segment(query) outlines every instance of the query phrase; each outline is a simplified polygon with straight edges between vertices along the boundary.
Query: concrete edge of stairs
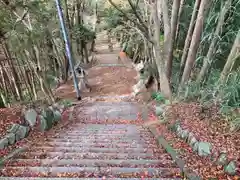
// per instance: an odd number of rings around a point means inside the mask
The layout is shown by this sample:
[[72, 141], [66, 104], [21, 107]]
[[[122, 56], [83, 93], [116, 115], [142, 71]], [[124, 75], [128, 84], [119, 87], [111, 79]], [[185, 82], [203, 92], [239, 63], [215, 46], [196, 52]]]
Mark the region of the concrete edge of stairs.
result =
[[184, 160], [180, 159], [176, 152], [168, 143], [164, 138], [164, 137], [158, 134], [155, 125], [149, 125], [151, 126], [147, 127], [153, 135], [157, 141], [158, 144], [162, 146], [165, 150], [171, 157], [180, 169], [183, 175], [183, 177], [185, 177], [190, 180], [201, 180], [200, 176], [194, 173], [189, 173], [188, 169], [186, 167], [185, 169], [185, 164]]
[[[190, 180], [201, 180], [201, 177], [195, 173], [189, 173], [189, 170], [185, 167], [185, 163], [184, 160], [180, 159], [177, 153], [168, 143], [164, 138], [163, 136], [158, 133], [156, 128], [156, 124], [151, 124], [147, 126], [145, 126], [153, 135], [157, 141], [157, 143], [165, 149], [165, 150], [171, 157], [180, 169], [182, 173], [183, 177], [184, 177]], [[141, 110], [142, 113], [141, 116], [143, 120], [143, 121], [147, 121], [148, 117], [147, 115], [148, 113], [148, 106], [143, 106]]]

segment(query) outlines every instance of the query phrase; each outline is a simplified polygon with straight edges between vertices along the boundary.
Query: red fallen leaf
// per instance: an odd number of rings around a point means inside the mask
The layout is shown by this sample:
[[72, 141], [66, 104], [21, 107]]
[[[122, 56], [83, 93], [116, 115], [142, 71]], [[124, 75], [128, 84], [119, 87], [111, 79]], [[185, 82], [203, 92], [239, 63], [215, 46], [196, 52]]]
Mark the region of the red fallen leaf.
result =
[[4, 136], [5, 135], [8, 128], [10, 128], [13, 123], [20, 123], [21, 119], [22, 119], [21, 116], [21, 107], [19, 106], [14, 106], [16, 107], [8, 108], [1, 108], [0, 111], [0, 137]]
[[[169, 120], [169, 124], [173, 124], [179, 118], [182, 127], [189, 130], [201, 141], [205, 141], [210, 142], [213, 146], [213, 152], [219, 154], [219, 152], [226, 151], [229, 155], [234, 160], [238, 158], [240, 154], [240, 145], [238, 135], [233, 133], [231, 134], [227, 133], [228, 129], [226, 123], [220, 123], [222, 122], [219, 117], [219, 115], [212, 115], [217, 113], [216, 109], [208, 111], [212, 114], [204, 119], [199, 116], [203, 116], [200, 112], [199, 104], [190, 103], [188, 104], [184, 103], [180, 103], [172, 106], [166, 113]], [[208, 177], [220, 179], [228, 179], [228, 176], [223, 172], [223, 168], [215, 166], [214, 162], [211, 161], [210, 158], [201, 158], [194, 152], [190, 149], [188, 144], [181, 140], [174, 134], [167, 131], [163, 133], [166, 140], [171, 141], [174, 149], [184, 149], [184, 151], [180, 151], [181, 156], [185, 161], [187, 165], [190, 169], [195, 170], [201, 175], [203, 179], [208, 179]], [[159, 125], [159, 129], [162, 129], [163, 125]], [[217, 117], [217, 120], [213, 119]], [[225, 134], [223, 138], [222, 134]]]
[[239, 180], [240, 178], [240, 176], [236, 175], [233, 177], [233, 180]]
[[218, 165], [216, 168], [218, 169], [216, 170], [222, 170], [223, 168], [223, 166], [222, 165]]

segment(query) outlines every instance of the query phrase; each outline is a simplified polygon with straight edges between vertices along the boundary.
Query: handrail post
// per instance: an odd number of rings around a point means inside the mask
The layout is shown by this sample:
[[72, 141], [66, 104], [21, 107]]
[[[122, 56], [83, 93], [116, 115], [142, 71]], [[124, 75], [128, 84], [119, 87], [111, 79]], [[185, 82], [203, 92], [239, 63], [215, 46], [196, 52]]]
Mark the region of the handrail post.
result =
[[78, 101], [79, 100], [81, 100], [80, 91], [78, 86], [77, 79], [73, 64], [73, 59], [70, 49], [70, 45], [66, 29], [64, 21], [63, 14], [61, 7], [61, 4], [59, 0], [56, 0], [56, 5], [58, 13], [60, 23], [62, 31], [63, 36], [65, 43], [66, 47], [66, 51], [68, 58], [68, 59], [70, 66], [71, 69], [73, 74], [73, 79], [74, 85], [76, 92]]

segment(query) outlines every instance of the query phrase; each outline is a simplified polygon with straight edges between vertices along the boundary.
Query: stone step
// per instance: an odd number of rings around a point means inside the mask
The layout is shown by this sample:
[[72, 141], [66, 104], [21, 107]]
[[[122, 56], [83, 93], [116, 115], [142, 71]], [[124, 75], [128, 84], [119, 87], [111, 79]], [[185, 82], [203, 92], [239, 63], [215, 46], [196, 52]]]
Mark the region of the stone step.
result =
[[[51, 178], [43, 177], [18, 177], [17, 180], [100, 180], [100, 178], [76, 178], [66, 177], [68, 178], [60, 177], [55, 178], [49, 177]], [[144, 178], [144, 180], [181, 180], [181, 178]], [[143, 180], [143, 178], [114, 178], [110, 177], [112, 178], [104, 178], [107, 180], [107, 179], [111, 180], [115, 179], [113, 180]], [[0, 180], [16, 180], [16, 177], [0, 177]]]
[[146, 130], [136, 129], [135, 128], [130, 131], [131, 130], [111, 129], [97, 129], [93, 130], [89, 128], [90, 129], [88, 129], [84, 127], [80, 127], [82, 128], [69, 129], [69, 131], [65, 133], [70, 134], [83, 134], [83, 135], [87, 133], [88, 134], [97, 134], [95, 133], [102, 134], [114, 134], [118, 135], [123, 134], [121, 135], [128, 134], [138, 133], [143, 134], [151, 134], [150, 131]]
[[[85, 127], [94, 129], [99, 128], [97, 129], [101, 128], [99, 129], [103, 128], [107, 128], [120, 129], [125, 130], [129, 128], [144, 129], [146, 128], [140, 125], [130, 124], [94, 124], [88, 123], [90, 124], [75, 124], [79, 126], [79, 127], [82, 126], [80, 127]], [[89, 104], [90, 107], [85, 106], [84, 108], [83, 106], [83, 110], [88, 109], [92, 107], [92, 104]], [[107, 106], [106, 104], [107, 108], [109, 107], [112, 107], [112, 104], [108, 104]], [[119, 110], [119, 108], [118, 108], [119, 106], [115, 107]], [[95, 107], [98, 108], [98, 106]]]
[[[75, 124], [74, 129], [75, 127], [77, 131], [80, 128], [82, 128], [90, 130], [101, 130], [99, 129], [104, 130], [102, 129], [111, 130], [127, 130], [133, 128], [139, 130], [146, 130], [146, 128], [138, 125], [130, 124]], [[109, 106], [111, 106], [110, 104]]]
[[[83, 123], [107, 124], [120, 124], [128, 122], [126, 123], [131, 124], [139, 124], [138, 120], [137, 122], [137, 117], [136, 113], [119, 115], [113, 114], [116, 112], [111, 112], [113, 113], [97, 113], [99, 114], [93, 113], [86, 113], [82, 115], [78, 115], [80, 116], [76, 118], [82, 121], [79, 121]], [[85, 119], [82, 119], [83, 118]]]
[[[130, 130], [126, 128], [118, 128], [110, 127], [96, 128], [98, 127], [94, 128], [94, 127], [83, 126], [75, 124], [75, 126], [71, 128], [71, 131], [80, 132], [97, 132], [101, 131], [102, 132], [107, 132], [114, 133], [118, 131], [121, 132], [127, 132]], [[136, 130], [134, 131], [145, 132], [149, 132], [149, 130], [148, 129], [138, 128], [132, 127], [132, 129]]]
[[90, 147], [94, 147], [111, 148], [120, 148], [124, 147], [127, 148], [127, 147], [132, 148], [158, 148], [158, 146], [154, 144], [141, 144], [133, 142], [131, 143], [114, 143], [116, 142], [108, 143], [103, 143], [93, 142], [89, 141], [89, 142], [86, 141], [77, 143], [67, 142], [59, 142], [47, 141], [47, 142], [36, 144], [38, 145], [42, 145], [44, 144], [46, 146], [52, 146], [69, 147], [73, 147], [71, 146], [78, 147], [86, 147], [86, 146]]
[[[121, 123], [117, 124], [94, 124], [96, 123], [83, 124], [79, 123], [81, 124], [75, 124], [79, 126], [77, 127], [83, 127], [95, 129], [105, 129], [103, 128], [118, 129], [125, 130], [129, 128], [144, 129], [142, 130], [147, 129], [147, 128], [141, 125], [133, 124], [125, 124]], [[98, 107], [99, 106], [95, 106], [95, 109], [89, 109], [94, 107], [92, 107], [92, 103], [91, 105], [90, 103], [88, 108], [88, 106], [84, 107], [81, 108], [84, 108], [80, 111], [89, 110], [90, 111], [96, 112], [96, 110]], [[103, 110], [110, 111], [110, 112], [113, 111], [119, 111], [119, 106], [116, 107], [116, 109], [107, 109], [113, 106], [110, 104], [107, 106], [106, 104], [106, 109]], [[131, 115], [133, 113], [132, 111]], [[124, 108], [123, 110], [125, 110]]]
[[[104, 129], [89, 129], [91, 128], [87, 129], [86, 127], [83, 127], [79, 128], [70, 129], [68, 130], [70, 131], [65, 133], [72, 134], [79, 134], [92, 133], [109, 134], [127, 134], [132, 133], [131, 131], [124, 129], [106, 129], [108, 128]], [[151, 134], [149, 130], [145, 129], [146, 130], [142, 129], [136, 129], [132, 132], [135, 132], [143, 134]]]
[[[127, 105], [125, 105], [121, 107], [120, 108], [118, 104], [113, 104], [102, 106], [104, 105], [98, 105], [94, 104], [94, 105], [83, 107], [81, 111], [82, 111], [81, 115], [79, 114], [78, 118], [82, 118], [83, 116], [88, 118], [88, 120], [98, 120], [97, 123], [108, 121], [114, 122], [114, 124], [118, 124], [120, 123], [115, 123], [114, 120], [124, 120], [133, 121], [133, 123], [137, 120], [137, 116], [138, 110], [135, 106]], [[87, 122], [93, 124], [95, 123], [91, 121], [90, 121]], [[98, 121], [101, 120], [103, 121]]]
[[[115, 107], [117, 108], [123, 106], [123, 107], [126, 106], [130, 106], [134, 108], [135, 109], [137, 109], [137, 107], [142, 106], [135, 102], [125, 101], [99, 101], [95, 102], [95, 100], [93, 104], [93, 102], [86, 102], [83, 107], [84, 108], [89, 106], [87, 105], [91, 105], [91, 104], [95, 106], [95, 107], [97, 106], [102, 107], [106, 106]], [[119, 95], [121, 96], [97, 96], [93, 98], [96, 99], [111, 99], [115, 98], [119, 99], [129, 96], [123, 95], [124, 96]], [[126, 126], [126, 124], [121, 124], [124, 125]]]
[[136, 131], [148, 131], [148, 132], [150, 131], [146, 128], [140, 128], [134, 127], [134, 126], [129, 128], [125, 127], [122, 128], [118, 127], [93, 127], [85, 126], [81, 124], [73, 124], [76, 125], [71, 128], [72, 131], [81, 132], [81, 131], [86, 132], [90, 131], [90, 132], [94, 131], [93, 132], [99, 131], [108, 132], [112, 132], [121, 131], [125, 132], [129, 130], [130, 130], [130, 128], [135, 130]]
[[75, 135], [71, 135], [59, 134], [61, 135], [57, 135], [53, 138], [57, 138], [72, 139], [78, 139], [79, 141], [86, 140], [100, 140], [104, 139], [113, 140], [122, 140], [126, 139], [133, 140], [154, 140], [154, 138], [152, 137], [147, 137], [136, 135], [127, 135], [123, 136], [125, 135], [118, 136], [104, 135], [89, 136], [85, 135], [87, 136], [82, 135], [82, 136]]
[[13, 177], [35, 177], [36, 175], [42, 177], [40, 176], [57, 177], [61, 176], [61, 174], [68, 174], [68, 176], [72, 174], [73, 174], [78, 177], [85, 177], [87, 172], [87, 174], [93, 173], [95, 177], [97, 176], [101, 177], [110, 175], [114, 177], [114, 176], [121, 177], [141, 177], [141, 175], [146, 174], [150, 177], [174, 177], [178, 176], [181, 172], [179, 168], [135, 168], [113, 167], [76, 167], [72, 166], [64, 167], [36, 167], [27, 166], [23, 167], [7, 167], [1, 171], [3, 171], [3, 175], [4, 177], [4, 172], [8, 172], [8, 174], [11, 173]]
[[[114, 130], [113, 126], [111, 129], [111, 127], [107, 128], [93, 128], [85, 126], [75, 127], [71, 128], [71, 131], [68, 132], [71, 133], [89, 133], [100, 132], [104, 134], [105, 133], [110, 134], [115, 133], [119, 134], [124, 133], [129, 133], [131, 132], [129, 128], [125, 128], [119, 129], [121, 128], [115, 128]], [[132, 129], [134, 132], [149, 133], [151, 132], [147, 129], [139, 128], [132, 127], [131, 131]]]
[[115, 66], [120, 67], [124, 67], [127, 65], [123, 64], [100, 64], [96, 66], [101, 67], [117, 67]]
[[[100, 106], [98, 107], [102, 106], [100, 107], [107, 106], [114, 107], [118, 108], [122, 106], [131, 106], [136, 109], [139, 105], [138, 103], [134, 102], [119, 101], [115, 102], [101, 101], [96, 101], [98, 102], [94, 102], [94, 106]], [[107, 99], [118, 98], [126, 97], [126, 95], [121, 96], [121, 95], [119, 96], [96, 96], [95, 98]], [[89, 102], [84, 104], [83, 108], [88, 107], [88, 105], [93, 104], [92, 102]], [[122, 126], [127, 126], [126, 124], [122, 124]], [[128, 94], [127, 96], [129, 96]]]
[[154, 167], [163, 167], [164, 165], [168, 165], [173, 167], [174, 165], [171, 161], [167, 161], [163, 163], [163, 161], [159, 160], [151, 160], [147, 159], [141, 160], [142, 159], [137, 160], [129, 159], [126, 160], [122, 159], [121, 160], [115, 159], [110, 159], [112, 160], [107, 159], [103, 160], [95, 159], [56, 159], [59, 157], [52, 159], [16, 159], [9, 163], [7, 167], [14, 166], [43, 166], [41, 167], [50, 166], [68, 166], [89, 167], [139, 167], [143, 168]]
[[[90, 103], [86, 103], [85, 106], [82, 107], [82, 109], [89, 110], [99, 113], [103, 113], [100, 110], [104, 109], [106, 112], [109, 111], [117, 111], [121, 113], [126, 113], [126, 112], [131, 113], [135, 112], [138, 113], [138, 111], [137, 111], [139, 106], [136, 103], [132, 102], [121, 102], [115, 101], [110, 102], [104, 101], [96, 101], [98, 102]], [[124, 112], [121, 110], [125, 110], [125, 112]], [[106, 98], [105, 100], [107, 100]]]
[[[110, 135], [114, 134], [113, 135], [127, 134], [132, 133], [127, 130], [121, 130], [117, 129], [115, 130], [105, 129], [107, 130], [103, 129], [104, 130], [100, 129], [101, 130], [97, 129], [96, 130], [86, 129], [82, 130], [78, 128], [78, 129], [71, 130], [68, 132], [65, 133], [68, 134], [75, 134], [80, 135], [78, 134], [83, 134], [83, 135], [87, 133], [88, 134], [98, 134], [96, 133], [103, 134], [112, 134]], [[136, 130], [136, 132], [143, 134], [151, 134], [150, 131], [146, 130]]]
[[93, 153], [85, 152], [80, 153], [66, 152], [42, 152], [36, 151], [34, 152], [27, 152], [19, 154], [18, 158], [25, 159], [31, 158], [44, 159], [47, 157], [50, 158], [55, 158], [57, 157], [61, 159], [72, 159], [76, 158], [81, 159], [85, 158], [88, 159], [107, 159], [105, 158], [112, 159], [156, 159], [157, 157], [157, 156], [151, 153]]
[[[99, 96], [94, 96], [94, 99], [119, 99], [130, 98], [133, 96], [130, 94], [125, 94], [123, 95], [113, 95]], [[132, 104], [139, 105], [135, 102], [132, 102]], [[123, 103], [130, 103], [128, 102], [120, 101]]]
[[148, 148], [150, 149], [144, 148], [107, 148], [89, 147], [63, 147], [65, 146], [59, 147], [51, 147], [47, 146], [37, 147], [34, 146], [34, 147], [29, 150], [32, 151], [36, 151], [40, 149], [44, 151], [51, 151], [62, 152], [60, 151], [67, 152], [84, 152], [101, 153], [137, 153], [154, 153], [158, 151], [158, 149], [154, 149]]
[[[117, 118], [105, 117], [101, 117], [100, 115], [96, 117], [97, 116], [91, 116], [87, 114], [84, 114], [77, 118], [77, 122], [78, 120], [82, 123], [88, 123], [105, 124], [120, 124], [124, 123], [133, 124], [139, 124], [139, 121], [136, 121], [137, 118], [133, 118], [127, 119], [129, 117], [125, 118], [127, 117], [122, 118], [122, 117]], [[101, 121], [98, 120], [101, 119]], [[84, 119], [81, 119], [82, 118]]]
[[[87, 136], [106, 136], [117, 137], [121, 136], [124, 137], [129, 136], [136, 137], [134, 136], [141, 137], [148, 137], [152, 138], [152, 134], [149, 132], [138, 132], [134, 133], [134, 135], [130, 132], [113, 132], [115, 133], [109, 132], [103, 132], [100, 130], [101, 131], [89, 132], [90, 131], [86, 132], [69, 132], [61, 133], [62, 135], [69, 136], [84, 136], [82, 137]], [[54, 136], [60, 136], [60, 134], [51, 134]]]
[[89, 142], [104, 143], [114, 143], [112, 142], [117, 143], [134, 143], [145, 144], [152, 143], [152, 141], [151, 140], [145, 141], [141, 139], [140, 140], [124, 139], [88, 139], [80, 140], [76, 138], [72, 139], [56, 138], [48, 138], [47, 141], [60, 142], [67, 142], [76, 143], [83, 142], [87, 142], [91, 141]]

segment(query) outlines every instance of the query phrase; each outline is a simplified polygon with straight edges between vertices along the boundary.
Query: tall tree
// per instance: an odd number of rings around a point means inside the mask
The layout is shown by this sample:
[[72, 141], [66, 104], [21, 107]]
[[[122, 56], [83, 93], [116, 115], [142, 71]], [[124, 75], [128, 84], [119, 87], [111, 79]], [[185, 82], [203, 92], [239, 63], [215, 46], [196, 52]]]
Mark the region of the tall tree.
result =
[[196, 58], [197, 52], [199, 45], [201, 37], [202, 31], [203, 31], [204, 19], [206, 15], [208, 9], [211, 2], [211, 0], [201, 0], [201, 1], [198, 14], [197, 17], [196, 23], [193, 34], [191, 42], [189, 49], [188, 55], [187, 57], [185, 66], [181, 81], [180, 86], [181, 87], [182, 87], [184, 83], [188, 81], [192, 69]]
[[167, 71], [166, 73], [169, 81], [171, 80], [172, 70], [173, 53], [174, 47], [175, 38], [177, 31], [178, 20], [178, 16], [180, 5], [180, 1], [178, 0], [174, 0], [173, 3], [172, 7], [171, 20], [171, 32], [169, 40], [170, 45], [169, 47], [167, 63], [166, 67]]
[[[154, 47], [156, 56], [155, 61], [156, 59], [157, 68], [159, 73], [160, 79], [160, 85], [161, 91], [165, 97], [171, 100], [172, 98], [172, 94], [169, 82], [166, 75], [166, 70], [164, 60], [163, 56], [164, 57], [165, 57], [163, 53], [167, 53], [166, 51], [162, 53], [161, 47], [159, 39], [160, 33], [160, 21], [157, 14], [158, 12], [157, 6], [156, 2], [152, 4], [152, 12], [154, 23]], [[167, 15], [165, 15], [166, 21], [167, 19]], [[168, 12], [164, 12], [162, 13], [166, 13]], [[165, 36], [168, 36], [168, 32], [167, 35]]]
[[194, 30], [196, 17], [198, 12], [198, 10], [201, 0], [196, 0], [195, 3], [192, 14], [190, 23], [184, 45], [183, 52], [181, 59], [180, 68], [180, 74], [179, 78], [183, 77], [182, 76], [182, 74], [184, 70], [186, 60], [190, 44], [192, 39], [192, 35]]
[[231, 71], [233, 66], [240, 55], [240, 28], [237, 34], [234, 42], [230, 53], [228, 57], [224, 67], [221, 73], [220, 79], [220, 83], [223, 84], [226, 80], [228, 75]]
[[227, 0], [225, 3], [224, 7], [221, 10], [218, 21], [213, 38], [213, 40], [211, 42], [207, 55], [204, 59], [203, 65], [199, 74], [198, 73], [197, 81], [200, 82], [204, 79], [204, 77], [207, 73], [208, 70], [212, 63], [213, 56], [215, 52], [218, 38], [221, 34], [221, 30], [224, 24], [225, 16], [229, 9], [230, 9], [232, 0]]

